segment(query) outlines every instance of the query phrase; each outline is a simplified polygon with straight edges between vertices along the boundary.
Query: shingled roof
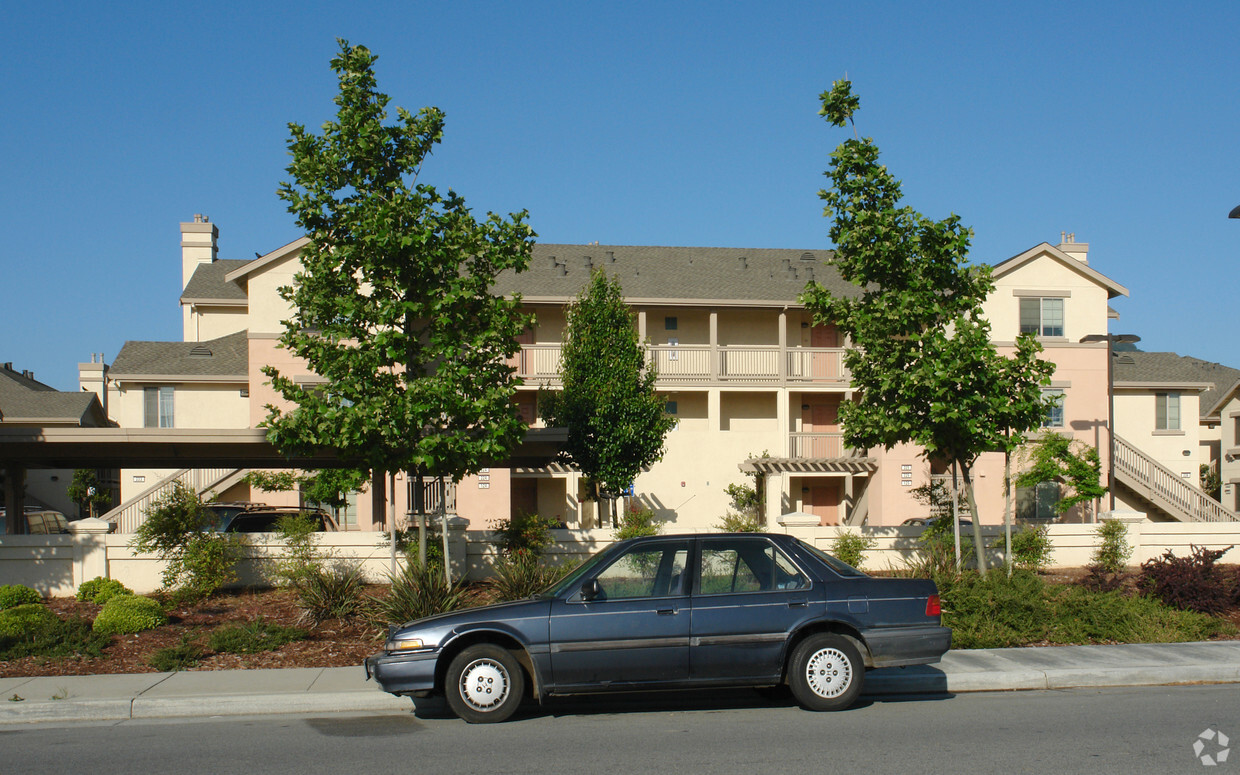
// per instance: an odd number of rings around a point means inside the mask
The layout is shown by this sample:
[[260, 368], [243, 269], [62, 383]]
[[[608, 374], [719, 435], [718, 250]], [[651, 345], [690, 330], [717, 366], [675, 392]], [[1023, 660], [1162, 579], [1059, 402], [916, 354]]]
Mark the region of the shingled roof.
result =
[[94, 427], [110, 425], [94, 392], [62, 392], [35, 380], [28, 374], [16, 372], [6, 364], [0, 366], [0, 422], [8, 424], [63, 424]]
[[811, 250], [597, 245], [536, 244], [529, 269], [519, 275], [510, 271], [500, 274], [492, 290], [507, 296], [520, 292], [527, 301], [567, 301], [577, 295], [588, 282], [591, 268], [600, 268], [619, 280], [628, 301], [711, 302], [793, 304], [811, 278], [837, 295], [858, 296], [857, 287], [843, 281], [831, 263], [832, 250]]
[[248, 380], [248, 339], [246, 330], [212, 340], [201, 342], [167, 342], [133, 341], [126, 342], [112, 364], [109, 375], [113, 379], [129, 379], [153, 377], [226, 377], [244, 381]]
[[251, 262], [245, 260], [221, 260], [200, 264], [194, 271], [181, 296], [181, 302], [196, 302], [235, 303], [242, 306], [246, 305], [248, 298], [245, 290], [235, 282], [229, 282], [224, 278], [227, 273]]
[[1123, 383], [1178, 383], [1182, 384], [1207, 383], [1213, 386], [1201, 393], [1200, 402], [1200, 414], [1206, 416], [1221, 396], [1221, 392], [1229, 389], [1240, 380], [1240, 370], [1196, 358], [1165, 352], [1116, 351], [1113, 355], [1114, 361], [1113, 377], [1117, 386]]

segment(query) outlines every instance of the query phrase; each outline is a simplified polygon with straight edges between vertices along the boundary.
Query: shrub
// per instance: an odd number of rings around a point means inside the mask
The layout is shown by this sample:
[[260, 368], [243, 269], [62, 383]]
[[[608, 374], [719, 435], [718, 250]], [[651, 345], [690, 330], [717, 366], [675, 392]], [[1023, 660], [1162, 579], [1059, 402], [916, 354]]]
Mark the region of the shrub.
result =
[[1110, 572], [1098, 565], [1094, 564], [1085, 567], [1089, 573], [1079, 581], [1079, 585], [1094, 592], [1112, 592], [1121, 590], [1128, 576], [1124, 571], [1116, 572]]
[[281, 515], [276, 524], [276, 531], [285, 546], [285, 557], [275, 563], [274, 574], [278, 583], [284, 586], [299, 588], [309, 575], [319, 570], [321, 562], [331, 557], [330, 553], [321, 553], [318, 544], [321, 535], [318, 531], [319, 521], [308, 514], [298, 513]]
[[860, 570], [864, 561], [864, 551], [874, 548], [877, 542], [873, 536], [864, 536], [856, 533], [842, 532], [837, 535], [832, 544], [831, 554], [846, 563]]
[[1012, 560], [1014, 567], [1035, 571], [1043, 571], [1050, 562], [1053, 546], [1048, 535], [1048, 528], [1044, 525], [1027, 526], [1013, 535], [1011, 543]]
[[653, 510], [634, 506], [626, 510], [621, 518], [620, 522], [615, 534], [616, 540], [624, 540], [637, 537], [657, 535], [659, 530]]
[[495, 564], [495, 577], [488, 583], [493, 601], [498, 602], [525, 599], [548, 588], [576, 567], [576, 563], [549, 565], [532, 558], [516, 556], [518, 557], [501, 557]]
[[1215, 563], [1232, 547], [1213, 551], [1204, 547], [1193, 546], [1191, 557], [1177, 557], [1169, 549], [1161, 557], [1148, 560], [1142, 564], [1138, 584], [1142, 591], [1173, 607], [1208, 614], [1220, 614], [1230, 606], [1233, 590], [1231, 580], [1225, 577]]
[[1123, 523], [1112, 519], [1099, 524], [1096, 533], [1102, 541], [1092, 556], [1092, 564], [1098, 566], [1103, 570], [1110, 573], [1118, 573], [1124, 570], [1133, 550], [1127, 541], [1127, 526]]
[[135, 633], [155, 628], [167, 624], [167, 616], [158, 602], [152, 598], [130, 594], [112, 597], [103, 607], [94, 622], [92, 627], [95, 632], [106, 635]]
[[[397, 550], [411, 563], [418, 563], [419, 546], [418, 533], [416, 526], [402, 530], [396, 530]], [[439, 533], [428, 529], [427, 536], [426, 559], [428, 563], [439, 563], [442, 568], [443, 551], [442, 546], [442, 539]], [[390, 545], [389, 533], [385, 533], [380, 545], [386, 548]]]
[[24, 605], [43, 602], [42, 596], [35, 590], [27, 586], [16, 584], [0, 586], [0, 611]]
[[171, 492], [146, 511], [145, 519], [135, 532], [131, 545], [139, 551], [156, 553], [166, 564], [163, 574], [164, 588], [174, 590], [174, 599], [193, 600], [208, 597], [221, 587], [235, 580], [235, 565], [240, 556], [241, 540], [237, 534], [212, 532], [216, 522], [215, 514], [205, 508], [197, 494], [178, 482]]
[[177, 645], [159, 649], [153, 653], [146, 662], [160, 672], [175, 672], [192, 668], [196, 666], [203, 655], [204, 649], [192, 634], [186, 633], [181, 636], [181, 641]]
[[557, 525], [556, 521], [536, 514], [517, 514], [508, 519], [492, 521], [492, 528], [497, 535], [502, 552], [506, 555], [526, 555], [537, 557], [552, 543], [551, 529]]
[[448, 583], [441, 564], [428, 562], [424, 564], [408, 563], [402, 571], [390, 577], [391, 585], [388, 596], [373, 599], [372, 617], [376, 623], [385, 627], [389, 624], [397, 624], [466, 607], [470, 603], [471, 595], [462, 578]]
[[749, 533], [755, 533], [762, 532], [763, 529], [757, 517], [752, 515], [729, 512], [721, 519], [721, 522], [715, 527], [724, 532]]
[[341, 564], [331, 568], [323, 568], [318, 565], [309, 566], [302, 575], [297, 590], [298, 605], [303, 610], [298, 624], [309, 622], [316, 626], [329, 619], [346, 619], [362, 614], [365, 607], [364, 589], [365, 579], [360, 566], [351, 567]]
[[252, 622], [217, 629], [210, 635], [208, 643], [211, 650], [220, 653], [251, 654], [275, 650], [289, 643], [305, 639], [307, 631], [296, 627], [289, 627], [269, 622], [261, 618]]
[[133, 595], [133, 591], [124, 586], [121, 582], [110, 578], [98, 577], [82, 583], [76, 593], [76, 600], [102, 605], [115, 596], [124, 594]]
[[28, 656], [55, 659], [73, 657], [99, 657], [109, 638], [92, 631], [90, 623], [82, 619], [62, 620], [44, 605], [40, 603], [20, 605], [0, 612], [0, 660], [16, 659]]

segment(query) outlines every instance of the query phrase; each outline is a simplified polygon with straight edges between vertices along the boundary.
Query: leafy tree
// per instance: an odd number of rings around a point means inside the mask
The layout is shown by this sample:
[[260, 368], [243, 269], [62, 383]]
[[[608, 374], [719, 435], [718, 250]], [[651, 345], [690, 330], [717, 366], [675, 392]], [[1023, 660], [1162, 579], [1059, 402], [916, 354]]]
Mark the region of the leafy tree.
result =
[[665, 437], [676, 422], [665, 410], [666, 400], [655, 392], [657, 370], [647, 362], [646, 351], [635, 329], [633, 313], [623, 300], [620, 282], [595, 269], [589, 283], [568, 307], [561, 362], [562, 393], [542, 396], [540, 411], [550, 424], [568, 428], [568, 438], [561, 456], [585, 475], [598, 496], [612, 501], [612, 525], [616, 526], [614, 499], [633, 483], [639, 471], [662, 458]]
[[157, 554], [165, 563], [162, 586], [173, 591], [176, 600], [195, 600], [208, 597], [220, 588], [236, 579], [235, 566], [240, 557], [241, 537], [237, 534], [213, 532], [216, 521], [215, 514], [205, 508], [197, 493], [178, 482], [171, 491], [147, 510], [144, 521], [136, 530], [130, 545], [139, 551]]
[[526, 429], [512, 400], [516, 386], [508, 359], [518, 351], [517, 337], [529, 322], [519, 311], [520, 299], [495, 298], [488, 290], [502, 270], [523, 270], [528, 264], [535, 235], [525, 222], [527, 212], [476, 220], [455, 190], [443, 194], [417, 179], [425, 159], [443, 136], [444, 113], [435, 107], [422, 108], [416, 115], [397, 107], [398, 122], [386, 126], [388, 96], [377, 91], [373, 55], [365, 48], [340, 41], [340, 53], [330, 62], [339, 79], [336, 120], [324, 123], [321, 136], [290, 123], [291, 181], [282, 183], [278, 192], [309, 237], [294, 284], [280, 290], [293, 309], [280, 345], [307, 362], [324, 384], [306, 387], [268, 365], [263, 371], [292, 409], [268, 406], [268, 438], [288, 455], [331, 446], [357, 467], [439, 477], [455, 481], [509, 455]]
[[[1048, 382], [1054, 366], [1037, 358], [1041, 346], [1032, 336], [1019, 336], [1012, 357], [998, 355], [980, 305], [994, 287], [988, 267], [965, 264], [972, 233], [955, 214], [937, 222], [900, 203], [900, 183], [878, 162], [879, 150], [870, 137], [843, 141], [834, 152], [828, 173], [833, 187], [820, 192], [826, 215], [833, 219], [829, 235], [836, 248], [834, 263], [844, 280], [859, 286], [857, 293], [839, 297], [812, 281], [801, 297], [817, 321], [835, 323], [854, 343], [844, 357], [860, 397], [840, 406], [845, 443], [859, 449], [915, 442], [926, 453], [958, 464], [973, 522], [979, 569], [986, 570], [971, 474], [973, 463], [982, 452], [1008, 449], [1020, 435], [1038, 426], [1048, 406], [1039, 389]], [[836, 127], [852, 122], [860, 102], [845, 79], [821, 95], [823, 116]]]
[[106, 510], [112, 501], [112, 492], [100, 485], [97, 471], [93, 469], [76, 469], [66, 492], [69, 498], [79, 506], [85, 516], [94, 517], [96, 513]]
[[243, 478], [246, 483], [264, 492], [282, 492], [297, 490], [305, 501], [331, 508], [338, 524], [340, 510], [348, 505], [348, 494], [364, 492], [369, 480], [368, 471], [356, 469], [322, 469], [317, 471], [305, 473], [260, 471], [251, 471]]
[[1101, 484], [1101, 462], [1097, 449], [1061, 434], [1047, 433], [1028, 449], [1029, 468], [1016, 477], [1015, 484], [1021, 487], [1032, 487], [1044, 482], [1057, 482], [1067, 487], [1067, 494], [1054, 504], [1054, 511], [1058, 514], [1063, 514], [1079, 504], [1087, 505], [1099, 499], [1108, 492], [1108, 488]]

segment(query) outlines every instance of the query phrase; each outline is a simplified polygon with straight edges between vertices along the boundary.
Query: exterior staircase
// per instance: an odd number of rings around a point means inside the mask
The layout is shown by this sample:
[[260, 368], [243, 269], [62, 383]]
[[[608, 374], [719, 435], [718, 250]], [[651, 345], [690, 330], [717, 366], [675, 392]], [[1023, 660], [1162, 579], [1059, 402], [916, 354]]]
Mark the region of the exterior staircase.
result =
[[133, 533], [144, 520], [147, 509], [171, 492], [176, 482], [186, 486], [201, 496], [208, 497], [213, 493], [222, 492], [238, 482], [246, 473], [245, 469], [228, 468], [208, 469], [191, 469], [185, 468], [175, 472], [141, 493], [102, 515], [101, 519], [116, 524], [116, 533]]
[[1161, 464], [1121, 437], [1115, 435], [1114, 480], [1152, 506], [1154, 510], [1174, 521], [1191, 522], [1240, 522], [1240, 514], [1229, 510], [1197, 486]]

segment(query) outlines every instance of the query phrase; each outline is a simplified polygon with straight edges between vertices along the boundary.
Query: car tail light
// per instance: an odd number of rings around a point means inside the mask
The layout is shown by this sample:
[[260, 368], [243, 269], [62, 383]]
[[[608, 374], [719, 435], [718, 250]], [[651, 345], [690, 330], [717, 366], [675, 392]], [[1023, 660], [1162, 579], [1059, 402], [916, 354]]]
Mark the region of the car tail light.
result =
[[928, 597], [926, 605], [925, 613], [928, 617], [941, 615], [941, 606], [939, 594], [935, 594]]

